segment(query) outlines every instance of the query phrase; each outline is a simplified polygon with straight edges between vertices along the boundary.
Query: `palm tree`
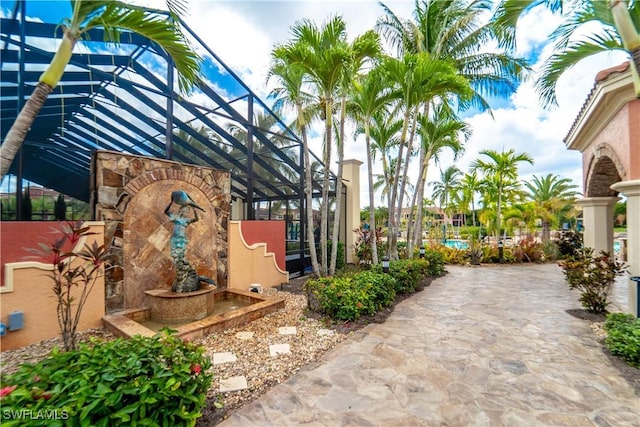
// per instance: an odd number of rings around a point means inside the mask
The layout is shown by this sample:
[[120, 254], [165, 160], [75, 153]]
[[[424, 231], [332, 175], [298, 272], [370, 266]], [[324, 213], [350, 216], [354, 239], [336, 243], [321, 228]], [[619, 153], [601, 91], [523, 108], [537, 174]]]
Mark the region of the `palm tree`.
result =
[[[335, 49], [346, 49], [349, 53], [349, 60], [343, 63], [342, 74], [342, 78], [338, 87], [338, 91], [340, 94], [340, 117], [337, 146], [338, 150], [338, 162], [336, 197], [332, 238], [332, 242], [337, 242], [339, 237], [341, 212], [341, 202], [342, 198], [340, 197], [343, 169], [345, 137], [345, 126], [347, 110], [347, 100], [354, 90], [354, 83], [368, 60], [373, 59], [379, 56], [381, 52], [381, 48], [378, 35], [372, 31], [368, 31], [359, 36], [350, 44], [344, 41]], [[331, 250], [331, 258], [329, 269], [329, 275], [334, 275], [336, 266], [338, 245], [332, 243]], [[378, 246], [372, 246], [374, 249]]]
[[[458, 108], [465, 109], [472, 106], [482, 110], [490, 108], [484, 96], [507, 96], [514, 92], [527, 68], [526, 61], [500, 52], [493, 52], [485, 48], [486, 44], [495, 38], [492, 26], [481, 23], [486, 21], [483, 16], [490, 10], [488, 2], [477, 0], [472, 1], [460, 0], [443, 1], [429, 0], [416, 0], [412, 20], [400, 20], [386, 5], [381, 4], [386, 14], [377, 21], [376, 27], [392, 46], [396, 48], [398, 56], [418, 53], [429, 54], [431, 58], [449, 61], [459, 75], [466, 78], [471, 86], [471, 96], [452, 93], [457, 99]], [[429, 117], [429, 104], [433, 99], [426, 98], [419, 101], [423, 107], [423, 115]], [[421, 163], [425, 159], [424, 146], [420, 146]], [[420, 191], [416, 198], [424, 198], [424, 184]], [[408, 166], [409, 153], [408, 149], [405, 171]], [[423, 220], [418, 218], [419, 224]]]
[[491, 8], [490, 3], [482, 0], [450, 0], [446, 1], [434, 0], [414, 0], [413, 20], [402, 20], [381, 2], [385, 14], [377, 21], [376, 28], [392, 46], [396, 48], [399, 57], [407, 53], [428, 53], [432, 58], [450, 60], [459, 74], [469, 80], [473, 93], [471, 98], [462, 100], [461, 108], [473, 107], [483, 110], [490, 108], [485, 96], [506, 97], [514, 93], [525, 72], [529, 70], [526, 61], [503, 52], [495, 52], [486, 48], [488, 42], [497, 40], [494, 27], [488, 24], [486, 17]]
[[[558, 0], [502, 0], [498, 7], [492, 20], [503, 45], [507, 47], [515, 47], [515, 35], [518, 18], [537, 6], [546, 6], [553, 12], [561, 12], [564, 16], [563, 23], [550, 35], [550, 40], [556, 43], [552, 56], [545, 60], [540, 77], [536, 81], [537, 90], [544, 106], [557, 104], [555, 90], [558, 79], [569, 69], [588, 57], [602, 52], [625, 51], [630, 55], [636, 93], [640, 97], [640, 36], [638, 32], [640, 28], [640, 2], [636, 1], [629, 2], [625, 0], [590, 0], [573, 2]], [[584, 36], [585, 28], [589, 35]], [[581, 37], [574, 36], [581, 33]]]
[[385, 112], [391, 98], [389, 92], [383, 84], [378, 71], [374, 69], [354, 83], [354, 90], [350, 100], [351, 114], [360, 125], [356, 133], [364, 132], [367, 157], [369, 200], [369, 224], [372, 231], [371, 238], [371, 250], [372, 262], [374, 265], [378, 263], [376, 228], [374, 196], [373, 167], [373, 159], [374, 155], [371, 146], [371, 124], [374, 116], [378, 113]]
[[503, 199], [507, 190], [513, 191], [514, 182], [517, 187], [518, 169], [518, 163], [525, 162], [533, 165], [534, 161], [530, 154], [524, 153], [515, 154], [515, 150], [512, 150], [499, 152], [495, 150], [487, 149], [480, 151], [480, 155], [488, 157], [488, 160], [477, 159], [471, 163], [471, 171], [481, 171], [485, 179], [495, 192], [496, 199], [496, 237], [498, 237], [500, 231], [501, 213], [501, 207]]
[[440, 206], [444, 213], [444, 238], [446, 239], [447, 212], [450, 206], [450, 202], [459, 188], [459, 179], [462, 172], [455, 166], [450, 166], [443, 171], [440, 171], [440, 181], [434, 182], [431, 183], [433, 187], [432, 197], [438, 201]]
[[[392, 94], [398, 101], [403, 111], [403, 126], [400, 137], [398, 159], [404, 162], [395, 170], [390, 200], [390, 221], [389, 250], [391, 259], [397, 259], [397, 242], [398, 220], [402, 209], [404, 192], [407, 184], [408, 170], [410, 156], [413, 151], [408, 133], [412, 117], [417, 107], [437, 97], [442, 98], [454, 93], [463, 98], [470, 96], [471, 92], [468, 80], [458, 75], [456, 71], [448, 61], [431, 58], [427, 53], [407, 54], [401, 60], [389, 57], [385, 58], [382, 66], [385, 73], [385, 82], [393, 87]], [[408, 155], [403, 159], [404, 148]], [[401, 167], [403, 170], [402, 181], [400, 173]]]
[[466, 212], [470, 203], [471, 204], [472, 218], [472, 224], [475, 228], [476, 224], [475, 196], [481, 189], [481, 184], [476, 173], [472, 172], [466, 173], [460, 181], [460, 186], [462, 206]]
[[557, 218], [557, 214], [568, 205], [572, 205], [579, 192], [575, 191], [577, 185], [573, 184], [569, 178], [561, 178], [557, 175], [550, 173], [544, 177], [540, 178], [533, 174], [533, 180], [524, 182], [525, 186], [528, 190], [528, 196], [534, 203], [537, 209], [537, 215], [541, 218], [543, 228], [542, 235], [542, 239], [546, 241], [550, 239], [550, 226]]
[[286, 59], [289, 54], [285, 51], [289, 47], [281, 46], [275, 48], [272, 52], [272, 64], [269, 71], [268, 78], [276, 78], [282, 86], [273, 89], [271, 95], [274, 99], [274, 109], [281, 112], [288, 108], [293, 108], [296, 114], [294, 126], [300, 133], [302, 137], [306, 207], [307, 236], [313, 272], [316, 276], [320, 277], [320, 268], [317, 255], [314, 228], [312, 185], [313, 178], [311, 170], [310, 155], [307, 132], [308, 126], [312, 116], [312, 108], [308, 108], [312, 102], [313, 96], [303, 90], [305, 71], [294, 64], [287, 64]]
[[179, 13], [185, 11], [182, 0], [167, 0], [171, 20], [155, 11], [113, 0], [76, 0], [71, 2], [72, 8], [72, 17], [65, 20], [62, 26], [64, 31], [63, 39], [51, 62], [40, 77], [38, 83], [31, 96], [26, 102], [6, 136], [0, 150], [0, 181], [6, 175], [30, 128], [49, 95], [61, 80], [65, 69], [72, 56], [74, 47], [91, 29], [103, 29], [106, 42], [119, 43], [121, 32], [132, 31], [147, 38], [167, 52], [171, 57], [178, 73], [179, 89], [185, 93], [200, 81], [200, 57], [192, 50], [177, 24], [179, 20]]
[[[437, 163], [443, 150], [450, 149], [454, 155], [454, 160], [464, 151], [461, 139], [467, 140], [471, 133], [469, 125], [454, 115], [441, 104], [435, 107], [430, 120], [424, 116], [418, 116], [418, 132], [421, 142], [421, 160], [417, 184], [418, 188], [414, 193], [410, 206], [417, 206], [414, 235], [412, 239], [408, 239], [408, 253], [412, 255], [414, 244], [418, 245], [422, 235], [423, 204], [416, 202], [424, 197], [416, 198], [424, 193], [424, 189], [429, 164], [433, 159]], [[410, 219], [409, 224], [413, 223]]]

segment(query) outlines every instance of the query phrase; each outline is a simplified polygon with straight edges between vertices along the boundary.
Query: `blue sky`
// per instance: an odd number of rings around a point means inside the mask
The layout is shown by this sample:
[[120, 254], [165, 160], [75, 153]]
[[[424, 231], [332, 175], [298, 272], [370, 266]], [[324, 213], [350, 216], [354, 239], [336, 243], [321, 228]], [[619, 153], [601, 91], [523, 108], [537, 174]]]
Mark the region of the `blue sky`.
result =
[[[214, 52], [265, 100], [269, 89], [265, 84], [271, 50], [274, 44], [288, 41], [291, 27], [298, 20], [308, 18], [320, 23], [332, 15], [340, 15], [345, 19], [349, 35], [353, 37], [373, 27], [383, 10], [375, 0], [317, 1], [237, 1], [191, 0], [188, 5], [190, 14], [184, 19]], [[625, 54], [605, 54], [583, 63], [560, 79], [557, 92], [559, 106], [551, 110], [543, 110], [530, 83], [524, 83], [511, 98], [494, 102], [493, 119], [486, 113], [471, 115], [465, 118], [473, 128], [473, 135], [467, 144], [465, 154], [455, 163], [463, 172], [482, 149], [508, 150], [512, 148], [518, 152], [527, 152], [536, 160], [533, 166], [523, 165], [520, 170], [523, 179], [530, 179], [532, 175], [542, 176], [551, 173], [570, 178], [581, 187], [581, 158], [579, 153], [566, 150], [563, 140], [593, 85], [595, 75], [599, 70], [621, 63]], [[544, 9], [540, 8], [522, 19], [521, 26], [528, 30], [521, 32], [518, 40], [519, 54], [538, 60], [534, 68], [551, 52], [547, 37], [559, 20]], [[69, 12], [68, 2], [49, 1], [29, 2], [28, 16], [37, 16], [46, 21], [57, 22]], [[399, 16], [409, 18], [414, 1], [401, 1], [384, 2]], [[359, 140], [346, 145], [346, 157], [365, 160], [363, 142]], [[438, 180], [439, 168], [444, 169], [453, 162], [451, 156], [444, 154], [439, 165], [430, 165], [428, 181]], [[361, 205], [366, 204], [366, 168], [362, 166]], [[164, 2], [159, 0], [138, 0], [136, 3], [163, 9]], [[315, 132], [317, 136], [312, 143], [313, 150], [320, 155], [320, 132]], [[13, 6], [13, 1], [1, 0], [4, 15]], [[378, 174], [382, 168], [376, 164], [373, 171]]]

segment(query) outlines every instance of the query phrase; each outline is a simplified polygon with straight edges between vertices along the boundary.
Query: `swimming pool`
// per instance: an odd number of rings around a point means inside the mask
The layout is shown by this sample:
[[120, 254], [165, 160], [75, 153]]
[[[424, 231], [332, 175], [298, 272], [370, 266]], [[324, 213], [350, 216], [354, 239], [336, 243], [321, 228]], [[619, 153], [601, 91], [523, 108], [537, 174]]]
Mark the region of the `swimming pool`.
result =
[[444, 245], [451, 248], [460, 249], [466, 249], [470, 248], [468, 242], [460, 240], [448, 240], [444, 242]]

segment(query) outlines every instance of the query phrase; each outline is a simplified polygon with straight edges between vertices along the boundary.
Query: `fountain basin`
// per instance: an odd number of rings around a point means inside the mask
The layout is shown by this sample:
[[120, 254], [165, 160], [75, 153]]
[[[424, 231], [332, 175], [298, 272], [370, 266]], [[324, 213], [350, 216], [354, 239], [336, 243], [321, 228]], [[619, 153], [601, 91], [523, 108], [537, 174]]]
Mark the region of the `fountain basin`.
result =
[[171, 324], [188, 322], [202, 319], [213, 312], [214, 298], [208, 298], [208, 294], [216, 289], [212, 287], [190, 292], [177, 293], [167, 289], [155, 289], [145, 291], [150, 307], [152, 320], [161, 323]]
[[[232, 299], [237, 299], [249, 303], [249, 305], [217, 314], [210, 314], [201, 319], [182, 324], [174, 322], [164, 325], [174, 330], [176, 335], [186, 339], [202, 338], [216, 331], [232, 328], [248, 323], [283, 308], [285, 302], [283, 298], [267, 299], [256, 293], [232, 289], [216, 289], [205, 294], [208, 299], [212, 299], [214, 303]], [[103, 316], [103, 325], [116, 336], [120, 337], [129, 338], [135, 335], [152, 336], [158, 332], [147, 326], [152, 319], [150, 306], [137, 309], [131, 309]]]

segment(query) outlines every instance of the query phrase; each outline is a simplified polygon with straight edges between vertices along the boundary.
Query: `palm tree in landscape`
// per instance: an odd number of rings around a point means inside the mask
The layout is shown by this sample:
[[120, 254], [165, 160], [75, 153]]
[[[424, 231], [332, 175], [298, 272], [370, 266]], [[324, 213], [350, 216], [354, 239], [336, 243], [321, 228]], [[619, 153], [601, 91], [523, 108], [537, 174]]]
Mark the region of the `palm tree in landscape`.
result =
[[[403, 125], [399, 141], [398, 158], [400, 162], [395, 171], [392, 182], [389, 208], [390, 212], [390, 223], [388, 240], [389, 244], [388, 250], [391, 259], [398, 259], [397, 240], [399, 228], [399, 219], [403, 205], [403, 198], [408, 179], [408, 167], [412, 151], [412, 138], [408, 137], [410, 125], [418, 107], [435, 98], [443, 98], [454, 93], [464, 99], [470, 96], [471, 92], [468, 80], [458, 74], [448, 61], [434, 59], [424, 52], [417, 54], [407, 54], [401, 59], [386, 57], [383, 62], [382, 66], [385, 73], [385, 80], [392, 88], [392, 95], [398, 102], [403, 111]], [[406, 157], [402, 156], [406, 148]], [[399, 172], [403, 169], [402, 177]]]
[[6, 136], [0, 150], [0, 180], [6, 175], [30, 128], [49, 95], [61, 80], [65, 69], [72, 56], [75, 45], [92, 29], [103, 29], [106, 42], [119, 43], [121, 33], [128, 31], [137, 33], [147, 38], [164, 50], [170, 55], [177, 71], [180, 91], [186, 92], [200, 81], [200, 57], [191, 48], [178, 26], [179, 14], [185, 12], [184, 3], [180, 0], [168, 0], [167, 5], [172, 19], [151, 10], [117, 1], [107, 0], [72, 0], [72, 17], [65, 20], [62, 26], [64, 35], [56, 53], [51, 62], [41, 76], [31, 96], [26, 102]]
[[587, 0], [583, 1], [541, 0], [502, 0], [498, 6], [492, 20], [503, 46], [510, 48], [515, 47], [516, 26], [519, 18], [537, 6], [547, 6], [551, 12], [561, 12], [564, 18], [561, 24], [549, 37], [555, 44], [553, 53], [543, 64], [542, 71], [536, 82], [537, 90], [544, 106], [556, 105], [556, 85], [561, 75], [584, 59], [603, 52], [625, 51], [630, 55], [636, 93], [640, 97], [640, 36], [638, 32], [640, 28], [640, 2], [620, 0]]
[[565, 210], [573, 204], [576, 196], [580, 193], [574, 190], [578, 187], [568, 178], [560, 178], [558, 175], [550, 174], [540, 178], [534, 175], [532, 181], [528, 181], [524, 183], [528, 191], [528, 196], [535, 204], [538, 217], [542, 220], [542, 238], [545, 242], [550, 239], [550, 225], [557, 221], [559, 212]]
[[378, 264], [377, 242], [376, 229], [375, 209], [373, 173], [373, 155], [371, 144], [371, 123], [374, 117], [377, 113], [384, 114], [391, 98], [389, 92], [384, 85], [378, 71], [375, 69], [355, 81], [349, 106], [351, 110], [351, 114], [357, 122], [361, 124], [356, 133], [364, 132], [365, 140], [368, 172], [367, 174], [369, 193], [369, 217], [368, 219], [371, 232], [371, 257], [373, 265]]
[[[319, 113], [324, 123], [324, 136], [323, 159], [324, 169], [320, 215], [321, 225], [320, 241], [322, 262], [320, 271], [322, 275], [333, 274], [337, 255], [337, 244], [332, 245], [331, 261], [327, 255], [327, 238], [328, 234], [330, 170], [333, 146], [334, 117], [337, 107], [340, 107], [338, 146], [338, 169], [335, 192], [340, 195], [342, 180], [341, 176], [344, 138], [344, 121], [346, 117], [345, 104], [354, 78], [359, 72], [367, 59], [378, 54], [380, 48], [377, 36], [370, 31], [356, 38], [350, 44], [347, 39], [346, 25], [342, 17], [332, 17], [320, 28], [312, 21], [304, 20], [292, 26], [293, 40], [286, 44], [276, 48], [276, 55], [285, 64], [298, 66], [304, 73], [304, 79], [309, 82], [315, 91], [316, 103], [321, 109]], [[339, 233], [339, 223], [341, 198], [336, 196], [333, 237], [336, 241]]]
[[272, 90], [271, 95], [274, 99], [274, 108], [281, 113], [290, 107], [295, 111], [294, 128], [300, 132], [302, 139], [305, 190], [306, 220], [307, 225], [306, 234], [309, 244], [309, 249], [313, 272], [316, 276], [320, 277], [320, 268], [317, 255], [314, 228], [312, 188], [313, 177], [310, 168], [311, 164], [307, 130], [313, 114], [313, 96], [303, 90], [305, 73], [302, 68], [294, 64], [288, 65], [286, 61], [288, 53], [285, 46], [275, 48], [272, 52], [272, 64], [269, 71], [268, 79], [275, 78], [282, 85]]
[[446, 239], [447, 214], [450, 207], [450, 203], [459, 187], [459, 180], [462, 173], [456, 166], [450, 166], [443, 171], [440, 171], [440, 180], [432, 183], [433, 187], [432, 198], [437, 200], [444, 214], [443, 230], [443, 238]]
[[[513, 57], [503, 52], [495, 52], [487, 48], [487, 43], [495, 39], [492, 26], [483, 23], [490, 10], [490, 5], [484, 1], [472, 1], [454, 0], [450, 1], [416, 0], [412, 20], [402, 20], [382, 3], [385, 14], [378, 20], [376, 27], [397, 51], [399, 57], [409, 53], [428, 53], [432, 58], [450, 61], [458, 74], [466, 78], [470, 82], [472, 93], [470, 97], [457, 97], [457, 104], [460, 109], [472, 107], [484, 110], [490, 107], [484, 96], [508, 96], [514, 92], [527, 68], [526, 63], [523, 59]], [[429, 103], [432, 99], [424, 98], [422, 102], [424, 116], [429, 117]], [[423, 143], [420, 152], [420, 163], [431, 161], [425, 155]], [[424, 185], [417, 196], [417, 200], [424, 198]], [[415, 223], [421, 223], [423, 219], [417, 218]]]
[[[417, 184], [418, 188], [413, 194], [411, 206], [417, 206], [414, 234], [411, 239], [411, 228], [408, 229], [408, 257], [412, 256], [414, 246], [419, 244], [422, 239], [423, 204], [417, 202], [419, 195], [424, 194], [424, 188], [427, 177], [428, 166], [431, 160], [438, 162], [442, 151], [449, 149], [454, 153], [454, 162], [463, 151], [463, 144], [471, 133], [470, 126], [456, 116], [441, 103], [433, 109], [431, 121], [424, 115], [418, 116], [418, 132], [421, 143], [421, 160]], [[409, 226], [415, 221], [410, 217]]]
[[480, 192], [481, 188], [481, 183], [476, 173], [471, 171], [470, 173], [466, 173], [460, 181], [459, 188], [461, 193], [460, 196], [461, 204], [463, 208], [463, 214], [468, 211], [469, 204], [471, 205], [472, 219], [472, 226], [476, 227], [476, 217], [475, 198], [476, 194]]
[[499, 152], [495, 150], [487, 149], [480, 151], [480, 155], [486, 157], [486, 160], [482, 158], [477, 159], [471, 163], [471, 171], [481, 171], [490, 191], [496, 198], [495, 237], [498, 238], [501, 228], [501, 210], [503, 200], [508, 193], [513, 193], [518, 188], [518, 164], [524, 162], [531, 164], [535, 163], [533, 159], [528, 153], [517, 153], [512, 149], [506, 151]]

